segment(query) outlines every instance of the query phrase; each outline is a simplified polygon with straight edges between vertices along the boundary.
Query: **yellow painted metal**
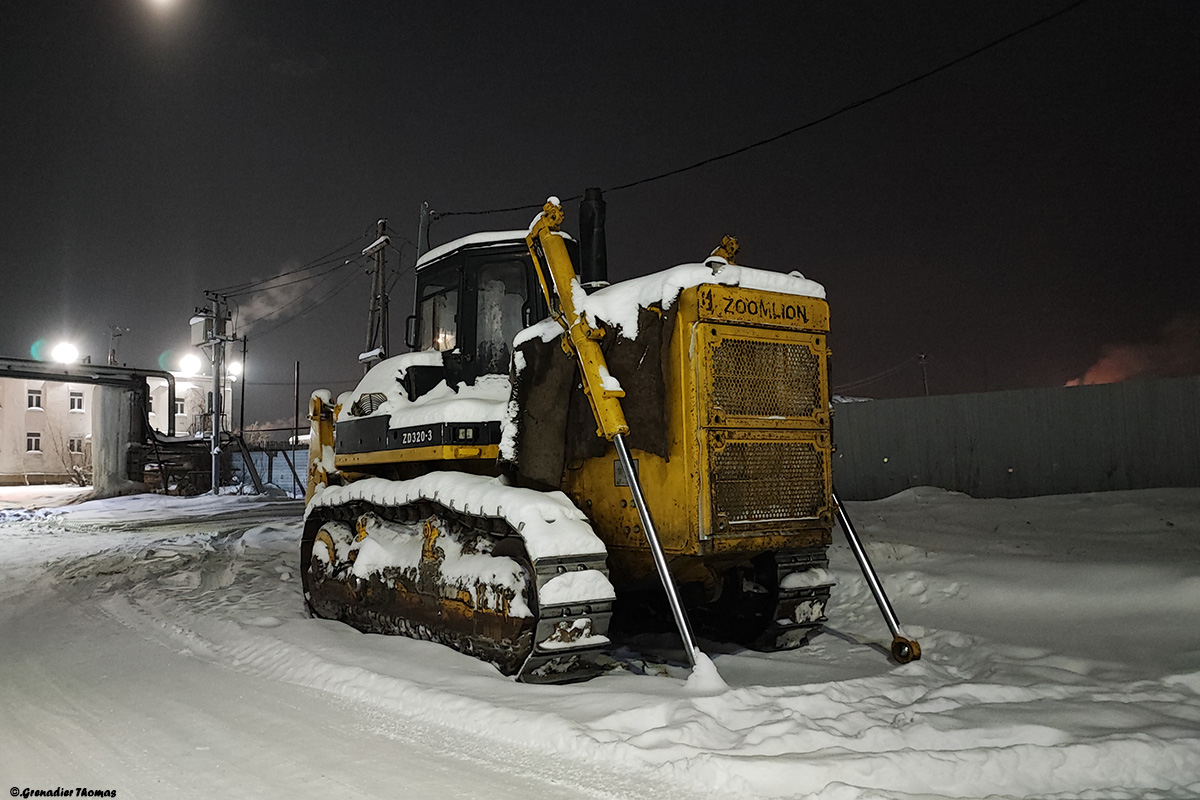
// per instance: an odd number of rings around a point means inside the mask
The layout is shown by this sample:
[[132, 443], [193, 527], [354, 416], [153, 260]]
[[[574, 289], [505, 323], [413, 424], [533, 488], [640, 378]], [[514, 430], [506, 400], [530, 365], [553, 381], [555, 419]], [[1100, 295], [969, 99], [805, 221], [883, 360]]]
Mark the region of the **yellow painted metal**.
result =
[[[676, 301], [664, 366], [667, 458], [633, 448], [639, 480], [651, 490], [646, 499], [676, 580], [718, 588], [720, 570], [760, 554], [826, 546], [831, 542], [832, 500], [828, 349], [829, 312], [825, 300], [712, 283], [684, 290]], [[584, 390], [595, 416], [598, 434], [608, 440], [630, 431], [620, 404], [625, 392], [613, 387], [599, 342], [605, 332], [589, 325], [576, 306], [584, 294], [559, 231], [563, 209], [549, 202], [526, 238], [551, 313], [564, 329], [563, 348], [578, 358]], [[618, 587], [657, 582], [638, 512], [624, 487], [613, 444], [603, 456], [567, 465], [562, 488], [586, 514], [608, 549], [611, 575]], [[337, 455], [333, 461], [347, 481], [386, 465], [459, 461], [466, 469], [499, 459], [499, 446], [436, 446]], [[314, 398], [311, 464], [320, 464], [321, 445], [332, 444], [335, 409]], [[726, 241], [723, 256], [731, 261], [736, 252], [736, 241]], [[328, 477], [310, 468], [310, 487]]]
[[724, 259], [728, 264], [735, 265], [736, 263], [735, 258], [739, 248], [738, 240], [734, 236], [726, 235], [719, 246], [713, 250], [710, 256], [716, 256]]
[[336, 558], [336, 548], [330, 535], [326, 530], [322, 529], [317, 533], [314, 543], [314, 549], [319, 545], [323, 545], [326, 549], [328, 563], [332, 564], [337, 563]]
[[444, 560], [445, 554], [443, 550], [436, 545], [437, 539], [441, 536], [441, 532], [432, 520], [424, 520], [422, 531], [422, 542], [421, 561], [428, 563], [439, 563]]
[[818, 526], [831, 528], [833, 512], [830, 467], [831, 444], [828, 431], [789, 431], [749, 429], [706, 429], [701, 430], [698, 444], [700, 453], [699, 524], [701, 539], [725, 539], [790, 533]]
[[699, 398], [699, 421], [702, 426], [769, 429], [829, 428], [827, 338], [824, 333], [756, 328], [718, 323], [714, 320], [694, 326], [695, 360]]
[[602, 330], [592, 327], [576, 308], [577, 299], [585, 296], [564, 243], [558, 233], [563, 217], [562, 207], [548, 200], [542, 214], [532, 227], [526, 239], [542, 289], [552, 314], [565, 330], [564, 348], [573, 352], [579, 362], [583, 386], [597, 422], [597, 435], [612, 441], [615, 436], [627, 434], [629, 430], [620, 402], [624, 394], [611, 377], [598, 341], [604, 335]]
[[[647, 499], [674, 572], [702, 574], [706, 563], [768, 552], [826, 545], [831, 541], [832, 513], [831, 447], [827, 358], [828, 306], [821, 299], [709, 284], [684, 290], [679, 297], [665, 367], [668, 458], [633, 449], [642, 484], [654, 487]], [[605, 456], [569, 465], [563, 489], [585, 510], [609, 549], [612, 572], [618, 582], [632, 582], [649, 575], [637, 511], [616, 488], [615, 451], [611, 447]]]
[[706, 284], [695, 290], [696, 314], [698, 319], [761, 327], [808, 331], [825, 334], [829, 328], [828, 305], [824, 299], [759, 291], [733, 286]]
[[310, 431], [307, 484], [306, 489], [306, 503], [310, 502], [317, 488], [328, 485], [329, 477], [324, 466], [324, 456], [326, 452], [332, 453], [334, 446], [334, 423], [340, 406], [325, 403], [321, 395], [315, 393], [311, 396], [309, 409]]
[[346, 454], [336, 454], [335, 465], [340, 469], [351, 467], [376, 465], [392, 463], [405, 463], [456, 460], [485, 460], [495, 461], [499, 456], [499, 445], [466, 446], [452, 445], [437, 445], [425, 447], [382, 450], [362, 453]]

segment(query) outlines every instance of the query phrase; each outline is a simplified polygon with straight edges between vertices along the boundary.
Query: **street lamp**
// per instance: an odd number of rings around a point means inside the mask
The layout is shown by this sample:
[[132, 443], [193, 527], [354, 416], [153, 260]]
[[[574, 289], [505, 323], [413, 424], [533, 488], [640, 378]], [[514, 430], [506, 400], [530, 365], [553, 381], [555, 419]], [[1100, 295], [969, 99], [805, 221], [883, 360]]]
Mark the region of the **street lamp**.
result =
[[199, 374], [202, 365], [200, 357], [192, 353], [183, 356], [180, 360], [179, 364], [180, 370], [184, 376], [189, 377]]
[[68, 364], [77, 362], [79, 358], [78, 348], [69, 342], [62, 342], [54, 346], [51, 352], [51, 356], [54, 361], [59, 363]]

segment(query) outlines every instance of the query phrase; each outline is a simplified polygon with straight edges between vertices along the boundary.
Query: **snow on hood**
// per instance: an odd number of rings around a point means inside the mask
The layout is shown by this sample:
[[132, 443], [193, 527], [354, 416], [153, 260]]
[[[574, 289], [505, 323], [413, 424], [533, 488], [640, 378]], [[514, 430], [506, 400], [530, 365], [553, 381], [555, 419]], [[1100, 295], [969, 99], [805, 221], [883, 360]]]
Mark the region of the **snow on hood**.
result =
[[344, 393], [338, 398], [341, 406], [337, 422], [361, 418], [351, 414], [351, 405], [364, 394], [379, 393], [387, 398], [370, 416], [388, 416], [390, 429], [448, 422], [489, 422], [502, 420], [511, 391], [511, 385], [507, 375], [486, 375], [478, 377], [473, 387], [461, 382], [453, 389], [444, 380], [422, 396], [410, 401], [401, 383], [408, 368], [415, 366], [442, 366], [442, 353], [435, 351], [419, 351], [389, 358], [372, 368], [353, 391]]
[[824, 299], [825, 287], [795, 272], [787, 274], [727, 264], [722, 258], [712, 258], [703, 264], [683, 264], [650, 275], [613, 284], [587, 296], [581, 309], [593, 326], [601, 319], [616, 328], [628, 339], [637, 336], [638, 309], [656, 305], [665, 310], [671, 307], [684, 289], [707, 284], [716, 284]]
[[383, 360], [370, 369], [361, 380], [353, 393], [356, 400], [360, 394], [375, 393], [391, 394], [396, 391], [409, 368], [415, 366], [442, 366], [442, 353], [435, 351], [418, 351], [403, 354]]
[[[665, 310], [674, 304], [683, 290], [705, 284], [715, 284], [824, 299], [826, 295], [824, 287], [795, 271], [788, 274], [729, 264], [723, 259], [715, 257], [702, 264], [683, 264], [645, 276], [612, 284], [587, 296], [581, 291], [572, 291], [577, 310], [586, 316], [587, 321], [595, 328], [601, 319], [625, 338], [636, 338], [638, 331], [639, 309], [657, 306]], [[515, 346], [538, 337], [549, 342], [563, 332], [560, 325], [551, 319], [539, 322], [517, 334]], [[573, 290], [579, 285], [573, 282]]]

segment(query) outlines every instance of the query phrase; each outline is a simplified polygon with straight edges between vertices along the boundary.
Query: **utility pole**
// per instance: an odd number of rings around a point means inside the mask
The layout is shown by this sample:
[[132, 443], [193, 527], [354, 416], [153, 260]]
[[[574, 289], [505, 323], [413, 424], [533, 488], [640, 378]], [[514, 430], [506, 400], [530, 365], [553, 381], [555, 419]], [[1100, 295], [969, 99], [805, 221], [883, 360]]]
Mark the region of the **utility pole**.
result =
[[[292, 440], [293, 446], [293, 453], [295, 453], [294, 446], [299, 444], [300, 426], [299, 428], [300, 398], [299, 394], [300, 378], [300, 367], [301, 363], [298, 359], [295, 363], [294, 388], [294, 415], [293, 436]], [[297, 476], [293, 467], [293, 496], [298, 493]]]
[[197, 317], [192, 318], [193, 326], [198, 322], [203, 322], [204, 327], [201, 336], [197, 336], [193, 327], [193, 342], [202, 344], [209, 348], [212, 368], [212, 382], [210, 408], [211, 416], [211, 435], [210, 444], [211, 466], [211, 490], [213, 495], [219, 494], [220, 484], [221, 418], [224, 409], [223, 394], [225, 359], [225, 345], [230, 339], [226, 331], [227, 313], [225, 299], [212, 292], [205, 292], [211, 304], [211, 309], [197, 309]]
[[211, 355], [212, 366], [211, 435], [211, 489], [213, 495], [218, 495], [220, 486], [220, 438], [222, 399], [221, 373], [224, 359], [223, 319], [221, 313], [221, 304], [219, 298], [214, 294], [209, 296], [212, 304], [212, 326], [209, 341], [212, 350]]
[[433, 214], [427, 201], [424, 201], [421, 206], [420, 211], [417, 244], [416, 258], [419, 259], [429, 250], [429, 230], [431, 221]]
[[923, 353], [919, 353], [919, 359], [924, 390], [924, 394], [927, 398], [929, 395], [929, 389], [927, 377], [926, 362], [927, 354]]
[[125, 333], [129, 332], [131, 328], [114, 325], [110, 325], [110, 344], [108, 356], [108, 365], [115, 366], [119, 365], [116, 357], [117, 339]]
[[377, 223], [377, 240], [362, 251], [362, 255], [374, 255], [373, 276], [367, 328], [366, 348], [359, 358], [364, 368], [364, 374], [375, 364], [387, 357], [390, 351], [389, 342], [388, 298], [386, 283], [385, 248], [391, 241], [386, 234], [386, 220], [380, 219]]
[[244, 420], [245, 398], [247, 374], [245, 368], [247, 345], [247, 337], [241, 336], [242, 347], [241, 360], [240, 364], [241, 370], [239, 377], [241, 382], [238, 434], [244, 436]]

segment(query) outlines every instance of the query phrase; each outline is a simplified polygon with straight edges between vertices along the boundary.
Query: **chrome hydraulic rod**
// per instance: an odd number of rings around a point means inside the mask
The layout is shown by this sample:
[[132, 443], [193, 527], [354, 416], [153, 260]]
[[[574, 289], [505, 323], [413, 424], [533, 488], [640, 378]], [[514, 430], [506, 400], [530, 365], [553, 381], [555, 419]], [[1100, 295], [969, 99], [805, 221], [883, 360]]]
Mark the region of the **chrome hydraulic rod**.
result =
[[623, 435], [619, 434], [613, 437], [621, 465], [626, 477], [658, 572], [664, 588], [691, 667], [696, 668], [698, 650], [686, 612], [680, 599], [646, 502]]
[[919, 642], [907, 638], [901, 629], [900, 624], [883, 588], [882, 584], [870, 561], [860, 538], [835, 490], [833, 496], [837, 519], [848, 541], [861, 570], [875, 600], [893, 637], [891, 652], [897, 662], [906, 663], [920, 658], [921, 652]]

